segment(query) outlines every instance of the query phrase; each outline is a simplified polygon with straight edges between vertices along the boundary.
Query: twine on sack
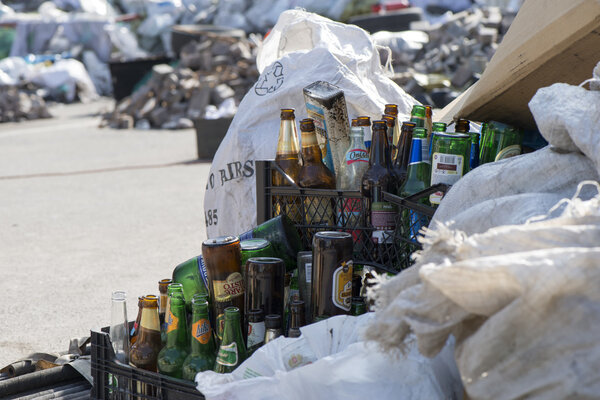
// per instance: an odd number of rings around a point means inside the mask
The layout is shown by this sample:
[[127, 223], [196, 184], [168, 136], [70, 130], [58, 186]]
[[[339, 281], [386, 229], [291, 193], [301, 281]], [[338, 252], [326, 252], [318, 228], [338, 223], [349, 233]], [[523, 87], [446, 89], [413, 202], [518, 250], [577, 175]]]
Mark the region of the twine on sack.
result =
[[[579, 183], [575, 193], [571, 199], [563, 198], [549, 210], [547, 214], [535, 216], [531, 217], [524, 222], [528, 224], [542, 221], [553, 218], [551, 214], [564, 205], [565, 205], [565, 208], [560, 215], [564, 217], [582, 217], [590, 214], [591, 211], [600, 209], [600, 185], [597, 181], [587, 180]], [[580, 198], [581, 192], [585, 186], [592, 186], [596, 188], [597, 195], [586, 201]]]
[[386, 64], [382, 66], [384, 75], [388, 77], [392, 77], [394, 75], [394, 71], [392, 63], [392, 51], [390, 47], [376, 44], [375, 43], [375, 47], [377, 51], [383, 50], [387, 51], [387, 58], [385, 63]]

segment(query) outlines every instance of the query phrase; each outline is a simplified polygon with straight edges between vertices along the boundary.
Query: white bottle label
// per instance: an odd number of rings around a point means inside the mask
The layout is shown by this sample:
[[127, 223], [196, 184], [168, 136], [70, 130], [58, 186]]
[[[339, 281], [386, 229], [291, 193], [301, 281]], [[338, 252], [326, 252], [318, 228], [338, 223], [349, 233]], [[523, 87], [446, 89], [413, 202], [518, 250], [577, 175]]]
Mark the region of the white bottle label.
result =
[[[449, 185], [452, 185], [458, 181], [463, 175], [464, 157], [460, 155], [441, 153], [434, 153], [432, 156], [431, 185], [441, 183]], [[433, 204], [440, 204], [443, 194], [442, 192], [436, 192], [430, 196], [430, 202]]]
[[266, 329], [264, 321], [260, 322], [249, 322], [248, 331], [248, 337], [247, 342], [248, 348], [258, 345], [264, 342], [265, 332]]
[[307, 283], [311, 283], [312, 279], [312, 263], [306, 263], [305, 266], [305, 271], [306, 281]]

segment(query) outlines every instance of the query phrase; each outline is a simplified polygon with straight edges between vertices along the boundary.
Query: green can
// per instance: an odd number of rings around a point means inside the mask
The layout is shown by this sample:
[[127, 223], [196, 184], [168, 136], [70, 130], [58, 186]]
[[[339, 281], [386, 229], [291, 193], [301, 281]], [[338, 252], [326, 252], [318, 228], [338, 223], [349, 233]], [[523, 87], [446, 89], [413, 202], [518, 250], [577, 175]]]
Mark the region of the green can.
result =
[[[431, 186], [439, 183], [450, 185], [454, 184], [469, 171], [471, 144], [471, 138], [469, 134], [456, 133], [452, 134], [436, 133], [433, 138], [432, 151], [431, 180]], [[430, 195], [430, 203], [434, 206], [439, 205], [443, 196], [443, 192], [436, 192]]]
[[482, 131], [480, 147], [479, 161], [480, 165], [486, 163], [493, 162], [518, 155], [522, 152], [523, 133], [520, 129], [495, 121], [491, 121], [482, 127]]

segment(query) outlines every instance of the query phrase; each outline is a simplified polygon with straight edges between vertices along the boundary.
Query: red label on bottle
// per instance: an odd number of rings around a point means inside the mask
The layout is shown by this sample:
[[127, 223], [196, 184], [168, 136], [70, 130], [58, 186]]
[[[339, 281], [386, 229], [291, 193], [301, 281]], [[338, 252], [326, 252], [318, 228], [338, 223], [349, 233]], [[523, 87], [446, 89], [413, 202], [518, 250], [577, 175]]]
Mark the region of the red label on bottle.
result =
[[225, 281], [219, 281], [217, 280], [213, 281], [213, 285], [215, 297], [218, 297], [224, 295], [229, 295], [233, 298], [237, 297], [244, 294], [243, 279], [241, 273], [236, 272], [229, 275]]

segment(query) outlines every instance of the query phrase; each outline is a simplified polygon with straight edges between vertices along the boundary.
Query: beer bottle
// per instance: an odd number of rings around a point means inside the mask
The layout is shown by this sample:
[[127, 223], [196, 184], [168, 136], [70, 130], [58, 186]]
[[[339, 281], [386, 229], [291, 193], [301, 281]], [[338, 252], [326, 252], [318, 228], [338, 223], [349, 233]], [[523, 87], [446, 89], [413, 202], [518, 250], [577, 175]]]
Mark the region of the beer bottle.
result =
[[291, 312], [291, 318], [290, 325], [288, 333], [288, 337], [293, 337], [291, 338], [300, 337], [301, 333], [299, 328], [305, 325], [305, 306], [304, 301], [297, 300], [292, 302], [290, 306]]
[[305, 320], [310, 320], [310, 312], [311, 308], [310, 304], [311, 298], [312, 265], [312, 251], [302, 251], [298, 253], [298, 271], [299, 291], [300, 299], [304, 301], [306, 306], [305, 309]]
[[264, 343], [266, 329], [265, 325], [264, 312], [260, 309], [255, 309], [247, 311], [248, 321], [248, 329], [247, 346], [248, 356], [252, 355], [257, 349], [261, 347]]
[[464, 119], [458, 119], [455, 124], [455, 133], [458, 133], [469, 134], [470, 128], [470, 123], [468, 120]]
[[[458, 133], [451, 135], [439, 133], [434, 138], [432, 152], [431, 185], [442, 183], [449, 185], [454, 185], [469, 169], [471, 142], [470, 134]], [[439, 205], [443, 196], [443, 192], [437, 192], [430, 195], [429, 201], [434, 206]]]
[[167, 328], [166, 332], [167, 336], [166, 345], [159, 353], [157, 363], [159, 372], [165, 375], [182, 379], [182, 370], [183, 364], [188, 355], [188, 347], [190, 343], [187, 336], [188, 332], [187, 326], [185, 301], [183, 295], [176, 293], [170, 297], [170, 303], [169, 312], [166, 316], [167, 324]]
[[213, 314], [218, 317], [216, 301], [217, 303], [222, 295], [229, 295], [233, 305], [241, 310], [243, 322], [244, 296], [244, 284], [241, 272], [241, 249], [239, 237], [227, 236], [205, 240], [202, 244], [202, 252], [207, 271], [208, 276]]
[[388, 191], [393, 184], [392, 176], [387, 167], [388, 163], [386, 158], [387, 154], [386, 121], [373, 121], [373, 140], [372, 149], [369, 162], [369, 168], [365, 173], [362, 179], [361, 193], [368, 199], [370, 204], [370, 224], [378, 230], [384, 230], [393, 231], [395, 226], [396, 209], [394, 205], [383, 200], [383, 191]]
[[225, 326], [222, 341], [219, 348], [214, 367], [214, 371], [218, 373], [229, 373], [236, 369], [247, 357], [247, 353], [240, 323], [240, 310], [236, 307], [229, 307], [225, 309]]
[[163, 279], [158, 282], [159, 286], [159, 317], [161, 329], [161, 338], [164, 344], [167, 335], [163, 335], [166, 329], [165, 315], [168, 296], [167, 293], [167, 289], [168, 285], [172, 283], [172, 279]]
[[391, 150], [391, 160], [394, 160], [396, 158], [399, 144], [400, 132], [400, 126], [398, 118], [399, 115], [398, 110], [398, 105], [394, 104], [386, 104], [384, 110], [384, 115], [389, 115], [395, 117], [396, 122], [394, 126], [393, 134], [389, 142]]
[[351, 310], [350, 314], [354, 316], [358, 316], [366, 313], [367, 312], [366, 308], [366, 304], [364, 298], [359, 296], [357, 297], [353, 297], [352, 299]]
[[[434, 136], [438, 133], [446, 133], [447, 126], [445, 123], [437, 122], [432, 124], [432, 129], [433, 129], [430, 142], [429, 143], [429, 157], [431, 160], [432, 154], [432, 147]], [[453, 133], [448, 133], [451, 134]]]
[[260, 309], [266, 314], [276, 314], [283, 315], [285, 304], [285, 287], [284, 278], [286, 274], [284, 264], [282, 260], [278, 258], [257, 257], [259, 258], [250, 258], [247, 263], [247, 273], [245, 283], [246, 292], [244, 305], [245, 311]]
[[[300, 126], [302, 137], [302, 155], [303, 163], [298, 176], [298, 183], [300, 187], [306, 188], [335, 189], [335, 176], [323, 163], [320, 148], [317, 141], [313, 119], [307, 118], [300, 121]], [[304, 197], [304, 203], [306, 219], [306, 224], [313, 226], [320, 226], [324, 227], [333, 225], [333, 211], [332, 204], [328, 201], [321, 201], [321, 196], [309, 196]]]
[[[165, 308], [165, 315], [168, 316], [170, 312], [170, 307], [171, 297], [174, 295], [184, 297], [183, 290], [183, 285], [179, 283], [175, 282], [167, 285], [167, 296]], [[168, 324], [166, 323], [163, 325], [161, 325], [161, 340], [163, 344], [166, 343], [167, 335]]]
[[424, 163], [430, 164], [429, 154], [430, 132], [427, 131], [427, 127], [428, 123], [427, 118], [427, 111], [425, 106], [414, 105], [411, 113], [411, 117], [410, 121], [415, 123], [415, 128], [424, 128], [426, 133], [425, 144], [422, 148], [422, 154], [421, 158]]
[[209, 305], [203, 296], [197, 295], [192, 298], [192, 307], [193, 311], [192, 316], [191, 333], [190, 346], [191, 352], [183, 362], [182, 371], [183, 379], [194, 381], [196, 374], [203, 371], [210, 370], [214, 367], [215, 359], [215, 346], [208, 311]]
[[259, 238], [255, 239], [241, 240], [240, 244], [241, 250], [241, 259], [242, 271], [246, 270], [245, 269], [245, 265], [249, 258], [262, 257], [274, 257], [275, 254], [271, 245], [268, 240]]
[[388, 162], [388, 168], [391, 168], [393, 159], [392, 156], [393, 153], [392, 144], [393, 137], [396, 124], [396, 117], [389, 115], [382, 115], [382, 120], [386, 121], [387, 129], [387, 135], [386, 139], [388, 144], [387, 148], [388, 150], [387, 158]]
[[482, 133], [480, 153], [480, 164], [497, 161], [521, 154], [522, 149], [523, 133], [521, 130], [496, 121], [491, 121], [486, 124], [486, 129]]
[[264, 344], [266, 344], [280, 336], [282, 336], [282, 330], [281, 315], [277, 314], [270, 314], [265, 316], [265, 325], [266, 329], [265, 333]]
[[139, 296], [138, 299], [138, 313], [136, 319], [132, 328], [130, 332], [130, 344], [133, 345], [137, 339], [138, 333], [139, 333], [139, 329], [143, 307], [142, 308], [143, 304], [144, 296]]
[[240, 240], [247, 240], [253, 238], [260, 238], [268, 240], [273, 248], [274, 253], [280, 258], [283, 259], [286, 266], [286, 270], [290, 271], [296, 268], [296, 256], [298, 251], [302, 250], [302, 240], [299, 233], [291, 219], [285, 215], [279, 215], [246, 232], [240, 235]]
[[[329, 317], [341, 314], [348, 314], [351, 305], [353, 265], [352, 259], [353, 249], [352, 235], [344, 232], [330, 232], [326, 231], [315, 234], [313, 238], [313, 271], [311, 292], [312, 296], [311, 303], [312, 308], [311, 317], [313, 321], [320, 317]], [[375, 141], [374, 147], [377, 145]]]
[[217, 347], [219, 346], [223, 337], [224, 328], [225, 320], [225, 309], [232, 306], [233, 304], [230, 294], [223, 294], [216, 297], [215, 311], [215, 324], [214, 322], [216, 338], [215, 336]]
[[356, 118], [352, 119], [351, 120], [351, 128], [354, 127], [358, 127], [358, 119]]
[[363, 128], [364, 136], [364, 142], [365, 148], [369, 151], [371, 147], [372, 140], [371, 123], [370, 117], [366, 116], [358, 116], [357, 119], [358, 126]]
[[195, 294], [208, 294], [206, 275], [206, 268], [202, 256], [201, 255], [192, 258], [176, 266], [172, 275], [172, 281], [182, 285], [187, 310], [191, 312], [191, 303], [192, 299]]
[[157, 372], [157, 359], [161, 348], [160, 329], [158, 311], [158, 298], [153, 295], [146, 295], [142, 301], [142, 312], [140, 325], [137, 339], [130, 349], [130, 363], [135, 367], [154, 372]]
[[430, 105], [425, 105], [426, 114], [425, 127], [427, 129], [428, 135], [428, 142], [431, 142], [432, 137], [431, 136], [433, 131], [433, 127], [432, 108]]
[[[426, 163], [422, 160], [422, 148], [426, 146], [427, 134], [424, 128], [414, 128], [407, 175], [407, 178], [400, 190], [400, 197], [408, 197], [429, 187], [430, 181], [430, 165]], [[405, 234], [409, 240], [416, 241], [416, 237], [420, 228], [428, 224], [426, 216], [411, 210], [404, 210], [402, 220], [407, 222], [408, 226]], [[420, 202], [426, 205], [430, 205], [428, 199], [422, 199]]]
[[415, 127], [414, 123], [405, 121], [402, 124], [397, 154], [393, 166], [396, 174], [399, 178], [397, 186], [391, 189], [394, 194], [400, 195], [400, 188], [405, 181], [407, 176], [407, 170], [409, 161], [411, 142], [412, 142], [413, 130]]

